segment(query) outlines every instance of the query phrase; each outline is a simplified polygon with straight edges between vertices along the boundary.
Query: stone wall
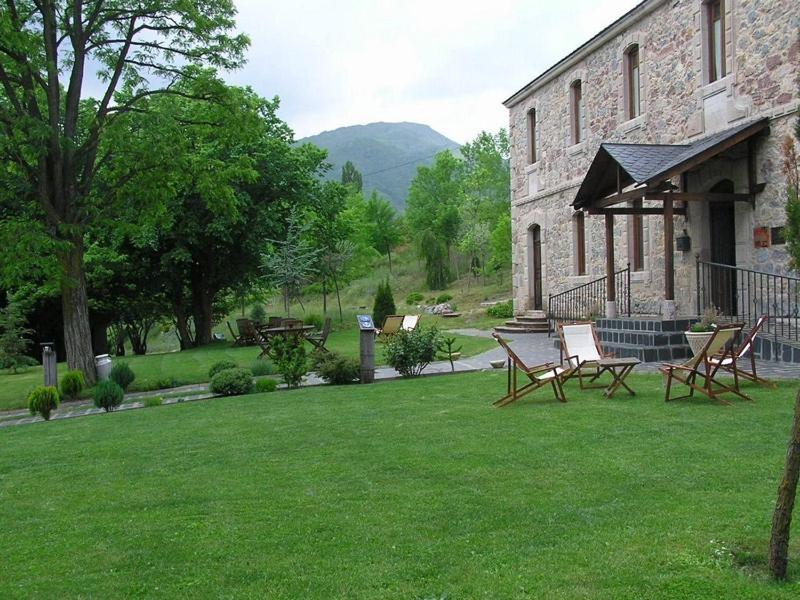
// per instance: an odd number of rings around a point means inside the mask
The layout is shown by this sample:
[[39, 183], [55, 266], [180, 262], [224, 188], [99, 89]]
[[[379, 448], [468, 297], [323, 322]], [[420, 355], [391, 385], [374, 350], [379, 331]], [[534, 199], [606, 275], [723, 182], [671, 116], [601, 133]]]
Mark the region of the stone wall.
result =
[[[766, 116], [772, 118], [770, 135], [759, 143], [757, 151], [758, 180], [768, 185], [757, 197], [755, 209], [746, 204], [737, 206], [737, 264], [764, 270], [785, 271], [786, 259], [782, 245], [758, 250], [753, 247], [753, 227], [783, 225], [784, 179], [780, 171], [780, 147], [783, 136], [790, 133], [800, 103], [797, 92], [800, 55], [800, 4], [795, 0], [727, 0], [726, 4], [726, 77], [708, 85], [705, 79], [702, 8], [701, 0], [652, 1], [644, 4], [540, 78], [526, 94], [517, 94], [507, 105], [510, 111], [514, 291], [517, 310], [531, 307], [529, 228], [537, 223], [541, 228], [544, 305], [549, 295], [605, 275], [605, 238], [603, 217], [586, 216], [587, 274], [576, 277], [571, 202], [601, 142], [654, 143], [687, 143], [748, 120]], [[663, 217], [645, 216], [645, 270], [632, 275], [633, 296], [639, 312], [658, 313], [664, 288]], [[675, 253], [676, 306], [680, 314], [693, 314], [695, 254], [708, 254], [707, 207], [690, 206], [688, 217], [675, 217], [676, 236], [686, 229], [694, 242], [691, 253]], [[642, 115], [634, 119], [625, 118], [623, 54], [631, 44], [639, 44], [642, 87]], [[689, 178], [689, 191], [705, 191], [722, 178], [732, 179], [738, 192], [746, 192], [746, 162], [716, 160]], [[585, 110], [585, 129], [581, 144], [571, 144], [569, 88], [576, 79], [581, 79]], [[615, 218], [615, 256], [618, 269], [628, 262], [628, 217]], [[537, 110], [537, 163], [528, 164], [527, 116], [530, 109]]]

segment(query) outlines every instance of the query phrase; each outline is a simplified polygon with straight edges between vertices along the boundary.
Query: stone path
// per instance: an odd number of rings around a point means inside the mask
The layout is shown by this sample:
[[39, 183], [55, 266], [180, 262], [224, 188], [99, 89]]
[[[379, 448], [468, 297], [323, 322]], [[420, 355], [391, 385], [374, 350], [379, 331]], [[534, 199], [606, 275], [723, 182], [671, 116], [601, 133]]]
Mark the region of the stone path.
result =
[[[559, 363], [560, 358], [553, 339], [542, 333], [529, 334], [507, 334], [503, 337], [508, 340], [521, 359], [531, 366], [548, 362]], [[208, 390], [208, 385], [198, 384], [184, 387], [127, 394], [124, 402], [117, 410], [128, 410], [144, 408], [144, 398], [170, 395], [161, 402], [166, 405], [189, 401], [202, 400], [215, 397]], [[491, 369], [490, 360], [507, 359], [504, 350], [498, 347], [469, 358], [454, 361], [455, 372], [462, 373]], [[758, 360], [757, 365], [758, 374], [770, 379], [800, 379], [800, 364], [784, 363]], [[100, 414], [104, 412], [87, 402], [65, 404], [52, 414], [51, 420], [71, 418]], [[41, 417], [30, 415], [27, 411], [18, 410], [0, 413], [0, 428], [44, 421]], [[423, 372], [424, 376], [451, 374], [450, 361], [439, 361], [430, 364]], [[400, 378], [399, 374], [391, 367], [376, 368], [375, 380], [388, 380]], [[451, 330], [459, 334], [490, 337], [491, 332], [474, 329]], [[325, 383], [313, 373], [303, 380], [302, 386], [317, 386]], [[636, 367], [636, 371], [656, 372], [662, 363], [644, 363]]]

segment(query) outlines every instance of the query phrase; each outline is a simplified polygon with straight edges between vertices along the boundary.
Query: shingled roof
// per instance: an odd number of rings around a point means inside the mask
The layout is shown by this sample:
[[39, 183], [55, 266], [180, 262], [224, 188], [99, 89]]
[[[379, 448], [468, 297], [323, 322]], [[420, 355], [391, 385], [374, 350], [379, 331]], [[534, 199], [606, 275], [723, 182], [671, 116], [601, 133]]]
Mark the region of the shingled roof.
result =
[[633, 184], [653, 186], [682, 172], [698, 158], [707, 160], [731, 147], [731, 143], [737, 144], [762, 131], [768, 127], [769, 120], [766, 118], [746, 123], [711, 135], [691, 144], [675, 145], [633, 144], [602, 143], [584, 179], [573, 203], [573, 207], [580, 208], [612, 193], [617, 189], [617, 165], [621, 168], [622, 186], [627, 187]]

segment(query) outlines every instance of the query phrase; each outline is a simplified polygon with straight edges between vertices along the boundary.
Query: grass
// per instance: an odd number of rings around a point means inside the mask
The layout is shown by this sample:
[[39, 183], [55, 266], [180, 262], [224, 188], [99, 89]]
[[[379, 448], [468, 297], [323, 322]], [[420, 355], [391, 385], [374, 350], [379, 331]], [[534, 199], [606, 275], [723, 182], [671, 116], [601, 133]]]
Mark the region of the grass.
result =
[[175, 405], [1, 430], [0, 477], [0, 556], [0, 597], [75, 597], [466, 598], [796, 598], [800, 592], [800, 525], [794, 528], [788, 584], [771, 583], [764, 568], [771, 516], [788, 439], [795, 382], [773, 391], [748, 388], [756, 402], [725, 407], [705, 401], [664, 404], [659, 376], [641, 375], [629, 378], [640, 395], [604, 400], [598, 390], [582, 392], [571, 382], [567, 404], [557, 404], [542, 393], [499, 411], [488, 406], [506, 385], [503, 373], [482, 373], [360, 386], [319, 388]]
[[[216, 343], [209, 346], [185, 351], [116, 358], [112, 360], [127, 362], [135, 372], [136, 379], [128, 391], [137, 391], [169, 387], [170, 379], [176, 380], [170, 384], [180, 385], [208, 382], [208, 370], [216, 361], [229, 360], [236, 362], [240, 367], [249, 368], [261, 351], [256, 347], [234, 347], [228, 343]], [[0, 374], [0, 411], [26, 407], [25, 399], [30, 390], [41, 383], [43, 378], [41, 367], [34, 367], [23, 373], [14, 375]], [[331, 332], [327, 345], [330, 350], [357, 359], [359, 355], [359, 332], [354, 329]], [[490, 339], [471, 336], [455, 336], [458, 340], [457, 345], [463, 345], [462, 356], [467, 357], [495, 347], [495, 342]], [[383, 363], [382, 345], [378, 343], [378, 362]], [[59, 373], [66, 372], [66, 365], [59, 364]]]

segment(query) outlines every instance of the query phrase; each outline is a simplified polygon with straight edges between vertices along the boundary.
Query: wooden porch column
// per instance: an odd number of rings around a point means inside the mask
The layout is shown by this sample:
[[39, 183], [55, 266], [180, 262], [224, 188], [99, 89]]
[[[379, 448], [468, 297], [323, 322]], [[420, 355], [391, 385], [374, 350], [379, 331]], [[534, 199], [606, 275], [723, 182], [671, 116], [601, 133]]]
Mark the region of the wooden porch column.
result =
[[674, 320], [676, 312], [674, 298], [674, 217], [673, 202], [672, 193], [667, 193], [664, 202], [664, 229], [665, 279], [664, 300], [662, 314], [664, 320]]
[[614, 249], [614, 218], [613, 214], [605, 213], [605, 220], [606, 256], [607, 286], [606, 318], [613, 318], [617, 317], [616, 297], [615, 266]]

